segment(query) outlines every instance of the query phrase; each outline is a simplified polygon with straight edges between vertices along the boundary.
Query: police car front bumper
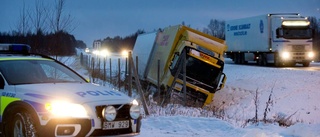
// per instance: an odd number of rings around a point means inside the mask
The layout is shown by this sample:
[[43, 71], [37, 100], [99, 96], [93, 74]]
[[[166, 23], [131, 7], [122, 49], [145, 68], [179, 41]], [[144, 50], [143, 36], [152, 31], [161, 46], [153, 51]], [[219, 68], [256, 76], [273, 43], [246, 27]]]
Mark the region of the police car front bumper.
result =
[[67, 137], [72, 136], [77, 136], [81, 137], [90, 136], [135, 136], [139, 134], [140, 132], [141, 125], [141, 121], [142, 117], [140, 116], [138, 119], [134, 120], [130, 120], [130, 127], [125, 129], [101, 130], [103, 129], [93, 129], [92, 123], [92, 119], [88, 119], [72, 118], [73, 119], [67, 118], [52, 119], [44, 126], [40, 126], [38, 129], [38, 136], [54, 137], [58, 136], [63, 137], [63, 136]]
[[92, 126], [91, 125], [91, 119], [82, 119], [76, 118], [72, 119], [68, 118], [63, 118], [61, 119], [53, 119], [51, 120], [44, 126], [39, 127], [38, 134], [40, 136], [44, 136], [48, 137], [53, 136], [86, 136], [90, 131]]

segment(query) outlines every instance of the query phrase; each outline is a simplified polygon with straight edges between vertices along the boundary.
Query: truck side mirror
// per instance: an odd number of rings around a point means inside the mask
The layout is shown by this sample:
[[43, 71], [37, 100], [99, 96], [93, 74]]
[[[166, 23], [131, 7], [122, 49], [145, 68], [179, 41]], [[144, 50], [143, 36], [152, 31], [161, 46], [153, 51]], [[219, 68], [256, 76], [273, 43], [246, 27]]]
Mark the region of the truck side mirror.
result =
[[222, 72], [223, 78], [222, 77], [221, 82], [218, 89], [217, 90], [217, 91], [223, 89], [226, 81], [227, 77], [224, 72], [223, 74]]
[[281, 28], [277, 28], [276, 31], [276, 37], [278, 38], [283, 37], [283, 29]]
[[0, 89], [4, 89], [5, 82], [3, 77], [2, 76], [1, 74], [0, 77]]

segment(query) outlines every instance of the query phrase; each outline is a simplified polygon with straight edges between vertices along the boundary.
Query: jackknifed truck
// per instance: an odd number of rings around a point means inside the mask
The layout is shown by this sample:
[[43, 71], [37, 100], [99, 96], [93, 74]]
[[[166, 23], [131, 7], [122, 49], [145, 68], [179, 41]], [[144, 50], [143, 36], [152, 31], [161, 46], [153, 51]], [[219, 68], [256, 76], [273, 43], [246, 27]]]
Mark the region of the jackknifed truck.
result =
[[307, 67], [314, 58], [313, 45], [312, 41], [313, 35], [313, 30], [310, 26], [310, 22], [307, 17], [304, 17], [296, 13], [287, 13], [285, 14], [268, 14], [240, 19], [226, 21], [225, 32], [226, 36], [225, 38], [228, 49], [226, 52], [227, 57], [232, 59], [237, 64], [243, 64], [252, 61], [256, 61], [257, 64], [262, 65], [272, 64], [276, 66], [293, 66], [296, 64], [301, 64]]
[[138, 35], [132, 52], [132, 56], [138, 67], [137, 72], [140, 80], [148, 83], [154, 86], [160, 85], [162, 90], [163, 99], [168, 101], [169, 99], [178, 103], [184, 102], [188, 106], [204, 107], [208, 105], [212, 102], [215, 92], [223, 88], [226, 80], [226, 76], [223, 72], [224, 66], [224, 54], [227, 48], [223, 40], [217, 38], [203, 33], [185, 26], [178, 25], [176, 26], [170, 26], [151, 33], [146, 33]]

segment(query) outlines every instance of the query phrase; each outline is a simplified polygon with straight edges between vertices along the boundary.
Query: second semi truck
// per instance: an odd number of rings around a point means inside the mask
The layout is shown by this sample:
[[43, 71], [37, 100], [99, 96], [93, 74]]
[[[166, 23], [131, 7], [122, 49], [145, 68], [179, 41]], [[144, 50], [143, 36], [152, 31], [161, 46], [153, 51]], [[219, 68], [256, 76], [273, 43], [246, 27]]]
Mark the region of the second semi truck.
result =
[[267, 14], [258, 16], [227, 21], [225, 29], [226, 35], [226, 43], [228, 46], [228, 50], [226, 53], [227, 57], [232, 59], [237, 64], [247, 63], [249, 61], [256, 61], [260, 65], [274, 64], [276, 66], [293, 66], [296, 64], [303, 64], [303, 66], [308, 66], [315, 56], [312, 47], [313, 47], [312, 43], [313, 31], [307, 18], [294, 13], [290, 14]]
[[[185, 26], [178, 25], [176, 26], [172, 26], [150, 33], [142, 34], [138, 36], [132, 52], [133, 57], [136, 62], [138, 62], [138, 73], [140, 79], [154, 85], [158, 85], [158, 82], [171, 97], [174, 95], [176, 96], [185, 97], [189, 106], [198, 106], [202, 107], [211, 103], [215, 92], [220, 89], [223, 88], [226, 78], [225, 74], [223, 73], [224, 65], [224, 54], [227, 48], [223, 40], [205, 34]], [[157, 64], [160, 60], [160, 65]], [[164, 98], [170, 98], [168, 96]], [[136, 59], [138, 56], [138, 61]]]

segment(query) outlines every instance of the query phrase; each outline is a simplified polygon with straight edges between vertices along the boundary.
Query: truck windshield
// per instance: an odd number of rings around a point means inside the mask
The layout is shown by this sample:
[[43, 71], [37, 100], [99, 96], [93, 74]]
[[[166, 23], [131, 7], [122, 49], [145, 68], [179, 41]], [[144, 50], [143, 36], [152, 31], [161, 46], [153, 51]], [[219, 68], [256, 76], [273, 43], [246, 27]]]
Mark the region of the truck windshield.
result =
[[219, 83], [219, 81], [221, 73], [221, 69], [217, 68], [191, 56], [187, 55], [186, 71], [187, 81], [198, 86], [210, 91], [215, 90], [217, 86]]
[[0, 71], [5, 78], [9, 85], [29, 84], [46, 83], [55, 83], [76, 82], [86, 82], [82, 77], [78, 76], [78, 75], [62, 65], [53, 61], [47, 60], [8, 60], [6, 61], [1, 61], [0, 64]]
[[312, 30], [308, 28], [283, 28], [283, 37], [287, 39], [308, 39], [312, 38]]
[[[219, 83], [219, 81], [222, 73], [221, 69], [222, 71], [223, 66], [220, 67], [222, 68], [218, 68], [209, 64], [194, 57], [187, 54], [186, 59], [186, 74], [187, 82], [207, 90], [210, 92], [215, 92], [216, 89]], [[174, 76], [177, 71], [179, 66], [182, 62], [182, 59], [180, 58], [171, 71]], [[181, 71], [179, 75], [179, 79], [183, 80], [183, 72], [181, 68]], [[219, 66], [221, 62], [218, 62]]]

